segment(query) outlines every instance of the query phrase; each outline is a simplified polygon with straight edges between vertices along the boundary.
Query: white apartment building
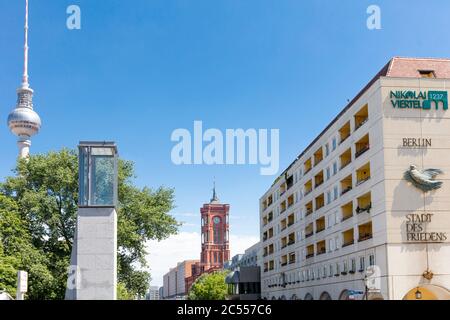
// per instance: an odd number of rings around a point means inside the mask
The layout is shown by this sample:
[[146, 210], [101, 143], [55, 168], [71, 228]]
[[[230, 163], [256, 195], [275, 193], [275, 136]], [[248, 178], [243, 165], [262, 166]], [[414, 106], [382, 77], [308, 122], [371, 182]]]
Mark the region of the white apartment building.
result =
[[[450, 59], [393, 58], [274, 182], [260, 200], [261, 246], [263, 252], [261, 276], [262, 298], [269, 299], [450, 299], [450, 112], [448, 108], [448, 91], [450, 87]], [[371, 282], [363, 281], [368, 275]]]
[[160, 294], [159, 296], [160, 291], [158, 286], [150, 286], [149, 289], [148, 293], [146, 295], [146, 300], [160, 300]]

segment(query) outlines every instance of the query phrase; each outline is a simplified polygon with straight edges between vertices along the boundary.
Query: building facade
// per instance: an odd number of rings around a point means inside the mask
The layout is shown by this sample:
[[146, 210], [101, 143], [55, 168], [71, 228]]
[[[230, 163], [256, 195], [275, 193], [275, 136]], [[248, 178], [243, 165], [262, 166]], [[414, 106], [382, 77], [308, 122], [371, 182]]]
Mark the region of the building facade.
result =
[[150, 286], [149, 290], [146, 296], [146, 300], [160, 300], [160, 291], [158, 286]]
[[252, 246], [245, 250], [245, 254], [237, 254], [229, 261], [227, 263], [225, 268], [230, 271], [225, 280], [228, 286], [228, 293], [231, 300], [257, 300], [261, 298], [261, 271], [258, 258], [260, 250], [260, 241]]
[[450, 85], [450, 59], [437, 59], [393, 58], [342, 111], [275, 181], [260, 200], [262, 263], [262, 297], [266, 299], [382, 299], [449, 298], [450, 278], [450, 161], [450, 113], [448, 109], [448, 92]]
[[200, 261], [196, 260], [187, 260], [177, 264], [177, 266], [173, 268], [167, 273], [163, 276], [163, 287], [162, 292], [163, 294], [162, 299], [185, 299], [189, 289], [186, 285], [185, 279], [191, 277], [192, 275], [193, 266], [198, 265]]

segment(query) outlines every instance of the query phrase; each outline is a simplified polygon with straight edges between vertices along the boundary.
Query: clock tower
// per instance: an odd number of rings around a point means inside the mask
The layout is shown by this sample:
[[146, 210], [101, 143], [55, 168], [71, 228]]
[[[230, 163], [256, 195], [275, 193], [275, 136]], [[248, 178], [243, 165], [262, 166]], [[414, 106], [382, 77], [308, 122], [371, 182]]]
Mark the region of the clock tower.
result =
[[224, 263], [230, 259], [229, 242], [229, 204], [221, 204], [216, 194], [216, 189], [214, 183], [213, 195], [212, 199], [200, 209], [201, 215], [201, 244], [202, 248], [201, 255], [201, 273], [223, 268]]

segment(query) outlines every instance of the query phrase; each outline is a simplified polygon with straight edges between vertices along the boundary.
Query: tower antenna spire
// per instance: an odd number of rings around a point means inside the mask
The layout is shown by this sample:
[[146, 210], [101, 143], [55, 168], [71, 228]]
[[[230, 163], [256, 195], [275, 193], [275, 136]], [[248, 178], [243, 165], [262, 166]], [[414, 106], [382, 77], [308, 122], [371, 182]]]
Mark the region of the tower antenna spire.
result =
[[28, 88], [29, 86], [28, 64], [28, 53], [29, 49], [28, 44], [28, 29], [29, 9], [29, 0], [25, 0], [25, 15], [24, 36], [24, 66], [22, 82], [22, 88]]

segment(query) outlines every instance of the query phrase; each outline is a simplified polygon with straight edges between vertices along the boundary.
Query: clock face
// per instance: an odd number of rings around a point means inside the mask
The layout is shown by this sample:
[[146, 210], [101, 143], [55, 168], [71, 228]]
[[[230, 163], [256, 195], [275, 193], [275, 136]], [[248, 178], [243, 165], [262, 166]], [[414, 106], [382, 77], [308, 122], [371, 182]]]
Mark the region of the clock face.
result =
[[213, 218], [213, 222], [216, 224], [219, 224], [221, 221], [220, 217], [217, 217], [217, 216]]

